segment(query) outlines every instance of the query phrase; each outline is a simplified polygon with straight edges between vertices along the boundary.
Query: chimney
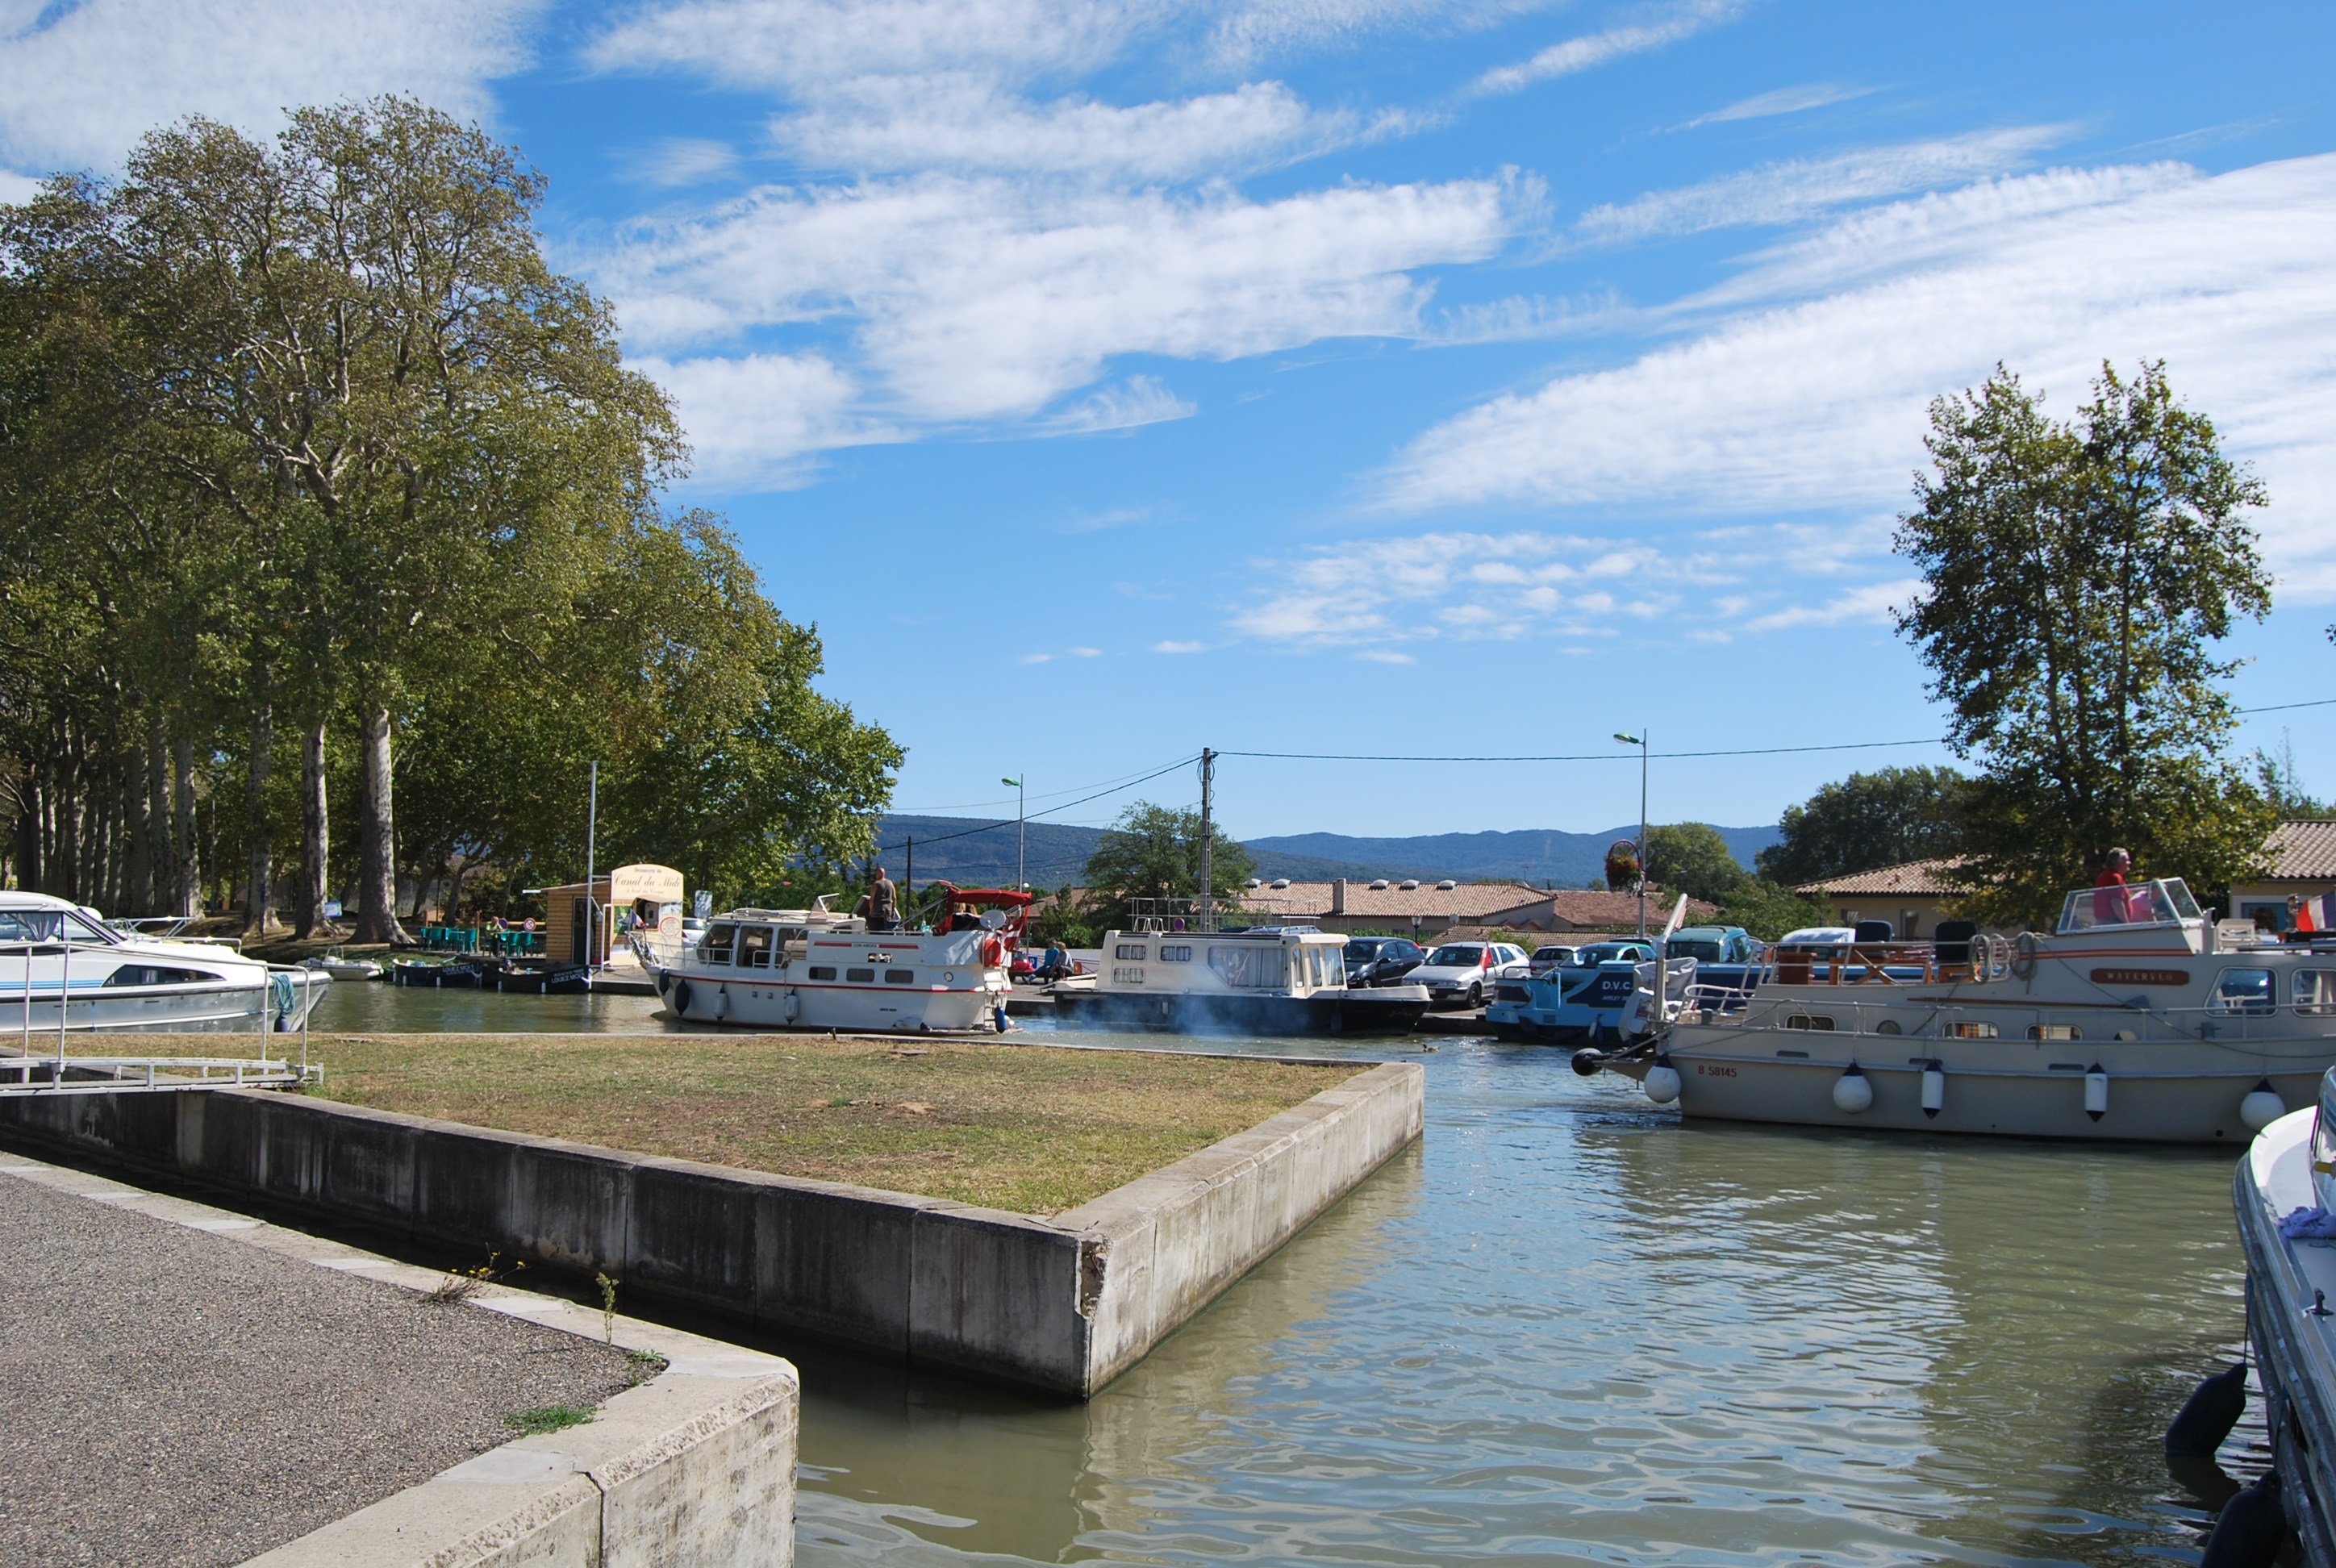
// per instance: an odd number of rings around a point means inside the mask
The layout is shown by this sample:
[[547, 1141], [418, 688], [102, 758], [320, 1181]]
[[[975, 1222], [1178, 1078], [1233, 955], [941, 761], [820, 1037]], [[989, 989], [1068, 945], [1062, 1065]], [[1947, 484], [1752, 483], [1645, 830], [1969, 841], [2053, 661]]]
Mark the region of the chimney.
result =
[[1340, 877], [1332, 881], [1330, 890], [1331, 900], [1329, 911], [1332, 915], [1342, 916], [1348, 912], [1348, 879]]

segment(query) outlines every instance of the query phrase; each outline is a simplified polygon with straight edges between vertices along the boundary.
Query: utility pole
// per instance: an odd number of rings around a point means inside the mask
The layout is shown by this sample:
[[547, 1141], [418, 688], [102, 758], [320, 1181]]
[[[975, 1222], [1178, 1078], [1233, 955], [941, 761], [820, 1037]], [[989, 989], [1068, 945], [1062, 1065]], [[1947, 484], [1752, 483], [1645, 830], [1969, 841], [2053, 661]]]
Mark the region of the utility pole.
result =
[[1025, 775], [1001, 779], [1001, 783], [1017, 788], [1017, 871], [1014, 891], [1024, 891], [1025, 857], [1025, 845], [1027, 794], [1024, 787]]
[[1202, 797], [1200, 846], [1199, 929], [1204, 931], [1213, 931], [1215, 920], [1212, 891], [1212, 822], [1213, 752], [1205, 746], [1201, 755], [1201, 777]]
[[1648, 731], [1643, 728], [1637, 735], [1615, 732], [1613, 738], [1624, 744], [1636, 745], [1641, 750], [1641, 801], [1637, 847], [1639, 862], [1638, 894], [1638, 937], [1643, 940], [1647, 936], [1646, 890], [1650, 863], [1647, 843], [1648, 773]]

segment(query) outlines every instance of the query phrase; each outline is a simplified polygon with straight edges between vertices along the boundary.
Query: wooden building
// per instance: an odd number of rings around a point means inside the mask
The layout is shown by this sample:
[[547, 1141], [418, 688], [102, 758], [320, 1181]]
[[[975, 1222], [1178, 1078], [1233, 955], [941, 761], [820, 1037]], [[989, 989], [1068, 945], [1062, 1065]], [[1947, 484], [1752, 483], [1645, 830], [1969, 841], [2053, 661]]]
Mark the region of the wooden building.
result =
[[[607, 963], [621, 930], [650, 926], [669, 940], [680, 939], [685, 883], [681, 872], [655, 864], [641, 863], [615, 868], [591, 884], [589, 900], [584, 882], [544, 888], [547, 903], [547, 956], [554, 965]], [[595, 906], [599, 917], [596, 923], [591, 917]]]

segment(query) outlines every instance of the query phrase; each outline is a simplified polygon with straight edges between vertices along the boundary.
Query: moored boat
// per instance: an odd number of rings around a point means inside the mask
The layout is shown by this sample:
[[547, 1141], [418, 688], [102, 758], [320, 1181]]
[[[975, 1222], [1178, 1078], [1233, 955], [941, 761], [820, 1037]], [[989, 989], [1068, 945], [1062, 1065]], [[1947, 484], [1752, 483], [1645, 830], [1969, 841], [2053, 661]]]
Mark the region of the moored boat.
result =
[[2336, 1453], [2336, 1221], [2328, 1211], [2336, 1191], [2336, 1074], [2322, 1079], [2318, 1105], [2284, 1115], [2265, 1127], [2237, 1167], [2234, 1204], [2246, 1262], [2247, 1321], [2266, 1407], [2265, 1416], [2280, 1503], [2310, 1568], [2336, 1568], [2336, 1469], [2326, 1456]]
[[0, 1042], [14, 1027], [29, 1036], [66, 1032], [200, 1033], [297, 1029], [332, 981], [317, 970], [268, 964], [219, 943], [173, 940], [110, 925], [91, 911], [63, 899], [32, 892], [0, 891]]
[[1757, 967], [1749, 990], [1695, 986], [1679, 1018], [1636, 1047], [1577, 1054], [1578, 1071], [1616, 1070], [1693, 1117], [1988, 1135], [2240, 1144], [2285, 1107], [2312, 1100], [2322, 1072], [2336, 1063], [2336, 944], [2266, 944], [2249, 921], [2211, 921], [2179, 879], [2070, 892], [2054, 931], [2007, 939], [1978, 933], [1927, 943], [1845, 940], [1781, 944]]
[[1007, 1029], [1005, 1005], [1012, 989], [1007, 968], [1021, 936], [1031, 895], [999, 890], [951, 890], [949, 901], [958, 909], [933, 930], [871, 930], [864, 917], [832, 913], [821, 900], [812, 910], [735, 909], [715, 918], [695, 940], [680, 945], [638, 937], [635, 949], [673, 1017], [687, 1021], [767, 1028], [802, 1028], [928, 1032]]
[[1055, 988], [1056, 1007], [1066, 1021], [1178, 1032], [1220, 1030], [1270, 1034], [1341, 1034], [1406, 1030], [1428, 1009], [1429, 991], [1420, 985], [1349, 988], [1346, 982], [1345, 936], [1308, 926], [1218, 930], [1182, 929], [1172, 916], [1136, 930], [1106, 931], [1103, 940], [1104, 959], [1090, 989]]

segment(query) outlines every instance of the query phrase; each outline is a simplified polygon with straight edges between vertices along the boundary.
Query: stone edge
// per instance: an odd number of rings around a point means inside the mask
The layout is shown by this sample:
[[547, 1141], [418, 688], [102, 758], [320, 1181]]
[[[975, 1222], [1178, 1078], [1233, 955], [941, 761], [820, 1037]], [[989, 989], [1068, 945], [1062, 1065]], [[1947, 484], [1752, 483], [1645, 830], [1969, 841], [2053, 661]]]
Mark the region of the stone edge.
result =
[[[792, 1563], [799, 1378], [784, 1359], [619, 1314], [607, 1320], [590, 1307], [492, 1283], [471, 1294], [466, 1304], [667, 1359], [663, 1373], [608, 1400], [591, 1422], [555, 1434], [517, 1439], [248, 1561], [248, 1568], [453, 1568], [521, 1563], [605, 1568], [639, 1563], [777, 1565]], [[445, 1275], [226, 1210], [0, 1150], [0, 1174], [313, 1264], [373, 1278], [420, 1294], [438, 1288]]]

